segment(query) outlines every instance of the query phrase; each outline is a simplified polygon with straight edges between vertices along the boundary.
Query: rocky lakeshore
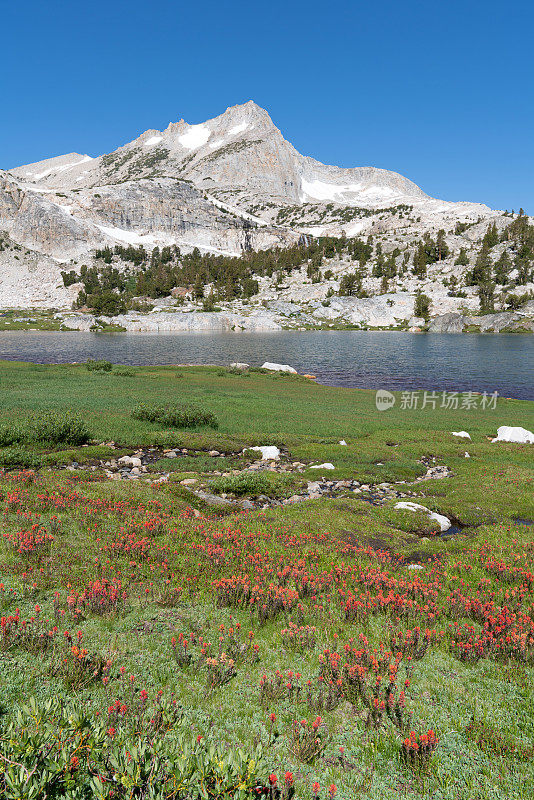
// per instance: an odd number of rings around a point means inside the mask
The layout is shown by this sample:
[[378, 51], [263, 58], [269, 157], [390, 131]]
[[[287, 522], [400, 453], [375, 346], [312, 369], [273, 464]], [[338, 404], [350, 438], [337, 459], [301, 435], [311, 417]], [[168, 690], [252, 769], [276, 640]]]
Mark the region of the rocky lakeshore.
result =
[[113, 329], [131, 332], [158, 332], [162, 333], [203, 331], [218, 332], [244, 331], [305, 330], [336, 328], [416, 330], [434, 333], [489, 332], [534, 332], [534, 299], [529, 301], [520, 311], [507, 311], [483, 315], [452, 310], [433, 316], [427, 320], [413, 316], [414, 297], [406, 292], [362, 299], [348, 297], [336, 298], [326, 305], [317, 300], [306, 303], [274, 301], [264, 305], [236, 303], [230, 304], [218, 311], [207, 312], [192, 303], [175, 308], [171, 297], [148, 313], [131, 312], [111, 317], [79, 312], [57, 312], [54, 316], [62, 329], [84, 331]]

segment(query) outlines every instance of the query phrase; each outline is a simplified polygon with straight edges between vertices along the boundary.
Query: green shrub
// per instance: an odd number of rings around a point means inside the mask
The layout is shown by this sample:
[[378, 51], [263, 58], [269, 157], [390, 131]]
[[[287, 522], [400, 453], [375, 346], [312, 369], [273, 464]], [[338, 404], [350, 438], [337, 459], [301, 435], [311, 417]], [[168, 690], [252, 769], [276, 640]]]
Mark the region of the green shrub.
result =
[[134, 377], [136, 373], [132, 370], [124, 368], [124, 369], [120, 368], [122, 369], [116, 369], [112, 374], [116, 376], [125, 377]]
[[96, 716], [78, 703], [66, 703], [54, 698], [39, 705], [35, 698], [31, 698], [4, 724], [0, 736], [0, 796], [7, 799], [24, 798], [31, 800], [60, 800], [150, 798], [157, 800], [197, 800], [201, 798], [218, 798], [222, 800], [246, 800], [253, 797], [266, 797], [269, 771], [260, 745], [249, 753], [213, 740], [208, 736], [196, 736], [190, 721], [183, 718], [176, 705], [162, 700], [154, 710], [152, 720], [140, 719], [136, 727], [120, 719], [111, 726], [105, 717]]
[[26, 431], [21, 425], [11, 425], [0, 428], [0, 447], [6, 447], [24, 441]]
[[43, 466], [44, 462], [42, 456], [36, 452], [29, 451], [22, 447], [8, 447], [0, 451], [0, 466], [7, 469], [37, 469]]
[[109, 372], [112, 370], [113, 364], [106, 360], [98, 360], [88, 359], [85, 363], [87, 370], [92, 371]]
[[65, 444], [79, 446], [88, 442], [91, 437], [84, 420], [80, 415], [71, 411], [50, 411], [31, 417], [28, 422], [26, 432], [26, 441], [42, 443], [59, 444]]
[[91, 437], [84, 421], [80, 415], [68, 410], [66, 411], [51, 411], [38, 414], [30, 414], [23, 425], [13, 426], [0, 428], [0, 447], [5, 447], [17, 444], [64, 444], [79, 446], [88, 442]]
[[168, 405], [154, 406], [149, 406], [145, 404], [139, 404], [132, 412], [132, 417], [139, 420], [155, 422], [165, 426], [177, 428], [190, 428], [202, 426], [209, 426], [213, 428], [218, 428], [218, 423], [217, 418], [210, 412], [208, 412], [197, 406], [172, 406]]

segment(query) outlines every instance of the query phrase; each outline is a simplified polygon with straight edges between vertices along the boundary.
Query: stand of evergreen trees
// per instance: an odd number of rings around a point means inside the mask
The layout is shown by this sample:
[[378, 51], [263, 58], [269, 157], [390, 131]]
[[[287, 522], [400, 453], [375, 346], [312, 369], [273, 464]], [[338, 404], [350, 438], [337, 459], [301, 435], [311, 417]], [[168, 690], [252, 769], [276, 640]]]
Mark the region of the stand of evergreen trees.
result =
[[[153, 298], [168, 296], [173, 288], [182, 287], [189, 290], [194, 299], [203, 299], [206, 285], [211, 285], [211, 297], [217, 301], [252, 297], [259, 292], [258, 276], [275, 276], [278, 284], [283, 282], [284, 276], [306, 264], [309, 277], [315, 282], [322, 280], [321, 266], [330, 259], [343, 255], [363, 266], [373, 256], [372, 244], [343, 237], [319, 237], [287, 248], [276, 247], [266, 250], [246, 252], [237, 257], [203, 254], [196, 247], [190, 254], [182, 254], [178, 246], [155, 247], [150, 254], [141, 246], [117, 246], [97, 249], [94, 256], [104, 264], [100, 267], [82, 267], [79, 277], [74, 271], [62, 273], [64, 284], [68, 286], [78, 281], [84, 283], [76, 303], [78, 308], [88, 306], [97, 313], [109, 315], [123, 313], [133, 296]], [[131, 264], [132, 269], [120, 270], [113, 266], [114, 257]]]
[[[534, 229], [521, 209], [518, 216], [506, 227], [500, 236], [495, 223], [489, 226], [483, 238], [481, 247], [473, 267], [466, 275], [466, 285], [477, 287], [481, 311], [486, 314], [495, 311], [495, 293], [497, 285], [510, 289], [527, 284], [534, 279]], [[508, 249], [503, 250], [498, 259], [494, 260], [491, 252], [495, 246], [504, 242], [509, 243], [513, 258], [511, 258]], [[510, 307], [516, 307], [524, 299], [520, 296], [511, 293], [508, 303]], [[513, 281], [510, 275], [513, 269], [518, 271]]]
[[[381, 292], [387, 292], [389, 280], [404, 274], [409, 267], [410, 251], [397, 248], [385, 255], [379, 241], [374, 244], [372, 235], [365, 240], [343, 236], [337, 237], [302, 238], [298, 244], [287, 248], [277, 247], [259, 251], [248, 251], [239, 256], [201, 254], [198, 248], [187, 254], [182, 254], [178, 246], [155, 247], [150, 253], [143, 247], [125, 246], [105, 247], [96, 251], [95, 256], [102, 266], [82, 267], [79, 275], [73, 270], [61, 273], [66, 287], [80, 281], [83, 285], [76, 303], [78, 308], [86, 306], [98, 314], [111, 315], [123, 313], [129, 308], [133, 297], [158, 298], [168, 296], [175, 287], [182, 287], [196, 300], [206, 299], [206, 287], [210, 286], [208, 302], [228, 301], [238, 298], [251, 298], [259, 292], [259, 277], [275, 277], [276, 284], [280, 286], [291, 272], [304, 266], [310, 280], [315, 283], [332, 277], [332, 270], [328, 269], [328, 261], [336, 256], [355, 263], [355, 269], [341, 278], [340, 295], [364, 297], [363, 280], [367, 275], [367, 263], [372, 261], [372, 277], [381, 278]], [[525, 285], [534, 278], [534, 229], [522, 210], [499, 235], [495, 222], [489, 225], [474, 264], [465, 277], [465, 285], [477, 287], [481, 310], [488, 313], [495, 309], [495, 290], [497, 286], [503, 287], [502, 298], [517, 286]], [[427, 232], [415, 246], [412, 262], [412, 273], [420, 279], [426, 278], [428, 265], [447, 259], [451, 253], [445, 239], [445, 231], [441, 228], [434, 239]], [[469, 266], [469, 259], [466, 249], [462, 247], [455, 261], [456, 265]], [[465, 296], [454, 276], [449, 279], [450, 294]], [[492, 254], [493, 248], [505, 241], [508, 246], [495, 260]], [[115, 264], [117, 259], [132, 265], [119, 270]], [[522, 296], [511, 295], [510, 303], [522, 302]], [[509, 274], [515, 269], [517, 274], [512, 282]], [[463, 232], [462, 224], [458, 223], [456, 232]]]

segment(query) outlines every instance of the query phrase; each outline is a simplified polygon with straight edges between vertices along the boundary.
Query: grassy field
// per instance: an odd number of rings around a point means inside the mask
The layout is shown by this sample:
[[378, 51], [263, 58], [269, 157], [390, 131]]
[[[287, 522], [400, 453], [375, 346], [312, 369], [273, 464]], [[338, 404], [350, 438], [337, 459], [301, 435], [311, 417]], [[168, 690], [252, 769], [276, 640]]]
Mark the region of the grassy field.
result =
[[[533, 446], [490, 442], [500, 424], [534, 428], [534, 406], [526, 401], [498, 399], [495, 409], [402, 409], [400, 395], [393, 410], [378, 412], [374, 392], [323, 387], [301, 377], [207, 368], [152, 367], [89, 371], [82, 365], [0, 364], [0, 436], [38, 412], [78, 413], [92, 435], [89, 447], [35, 440], [16, 445], [46, 464], [39, 470], [1, 472], [0, 651], [0, 796], [8, 798], [215, 798], [400, 799], [487, 800], [534, 796], [534, 555]], [[416, 493], [415, 501], [464, 525], [459, 535], [441, 538], [421, 515], [395, 509], [393, 499], [375, 506], [352, 494], [242, 513], [230, 508], [216, 515], [205, 503], [192, 508], [179, 479], [243, 466], [245, 446], [276, 444], [282, 449], [282, 463], [302, 462], [308, 466], [295, 480], [317, 480], [311, 463], [333, 462], [328, 478], [395, 483]], [[132, 453], [138, 446], [188, 449], [180, 459], [161, 458], [153, 469], [173, 468], [169, 482], [153, 484], [150, 473], [137, 481], [110, 481], [99, 468], [69, 472], [58, 467]], [[218, 428], [172, 429], [131, 417], [140, 403], [195, 404], [218, 418]], [[448, 466], [448, 478], [409, 483], [425, 473], [429, 463]], [[0, 465], [14, 447], [0, 447]], [[272, 497], [285, 489], [273, 478]], [[470, 441], [451, 434], [468, 430]], [[208, 456], [214, 448], [225, 458]]]

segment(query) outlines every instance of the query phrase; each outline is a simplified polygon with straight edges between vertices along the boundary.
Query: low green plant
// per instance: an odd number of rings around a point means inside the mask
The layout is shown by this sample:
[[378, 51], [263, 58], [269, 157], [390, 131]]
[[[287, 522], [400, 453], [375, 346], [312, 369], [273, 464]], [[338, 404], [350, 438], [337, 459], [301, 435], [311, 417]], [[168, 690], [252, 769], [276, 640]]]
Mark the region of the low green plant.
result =
[[85, 362], [85, 366], [88, 371], [111, 372], [113, 365], [112, 363], [106, 360], [97, 360], [89, 359]]
[[39, 454], [25, 449], [19, 446], [13, 446], [0, 450], [0, 466], [6, 469], [40, 469], [44, 464], [43, 457]]
[[121, 368], [113, 371], [113, 375], [121, 377], [134, 377], [136, 373], [132, 370], [124, 368], [125, 369]]
[[16, 424], [11, 425], [0, 428], [0, 447], [5, 447], [23, 441], [25, 433], [25, 429], [21, 426]]
[[215, 415], [197, 406], [175, 405], [177, 406], [167, 405], [150, 406], [146, 404], [140, 404], [131, 412], [134, 419], [157, 423], [167, 426], [177, 428], [191, 428], [203, 426], [208, 426], [214, 428], [218, 428], [218, 422]]
[[216, 478], [210, 482], [210, 488], [217, 493], [229, 493], [238, 496], [257, 496], [261, 494], [271, 495], [275, 494], [277, 495], [286, 493], [289, 488], [293, 486], [295, 482], [292, 476], [273, 473], [243, 473], [239, 475]]

